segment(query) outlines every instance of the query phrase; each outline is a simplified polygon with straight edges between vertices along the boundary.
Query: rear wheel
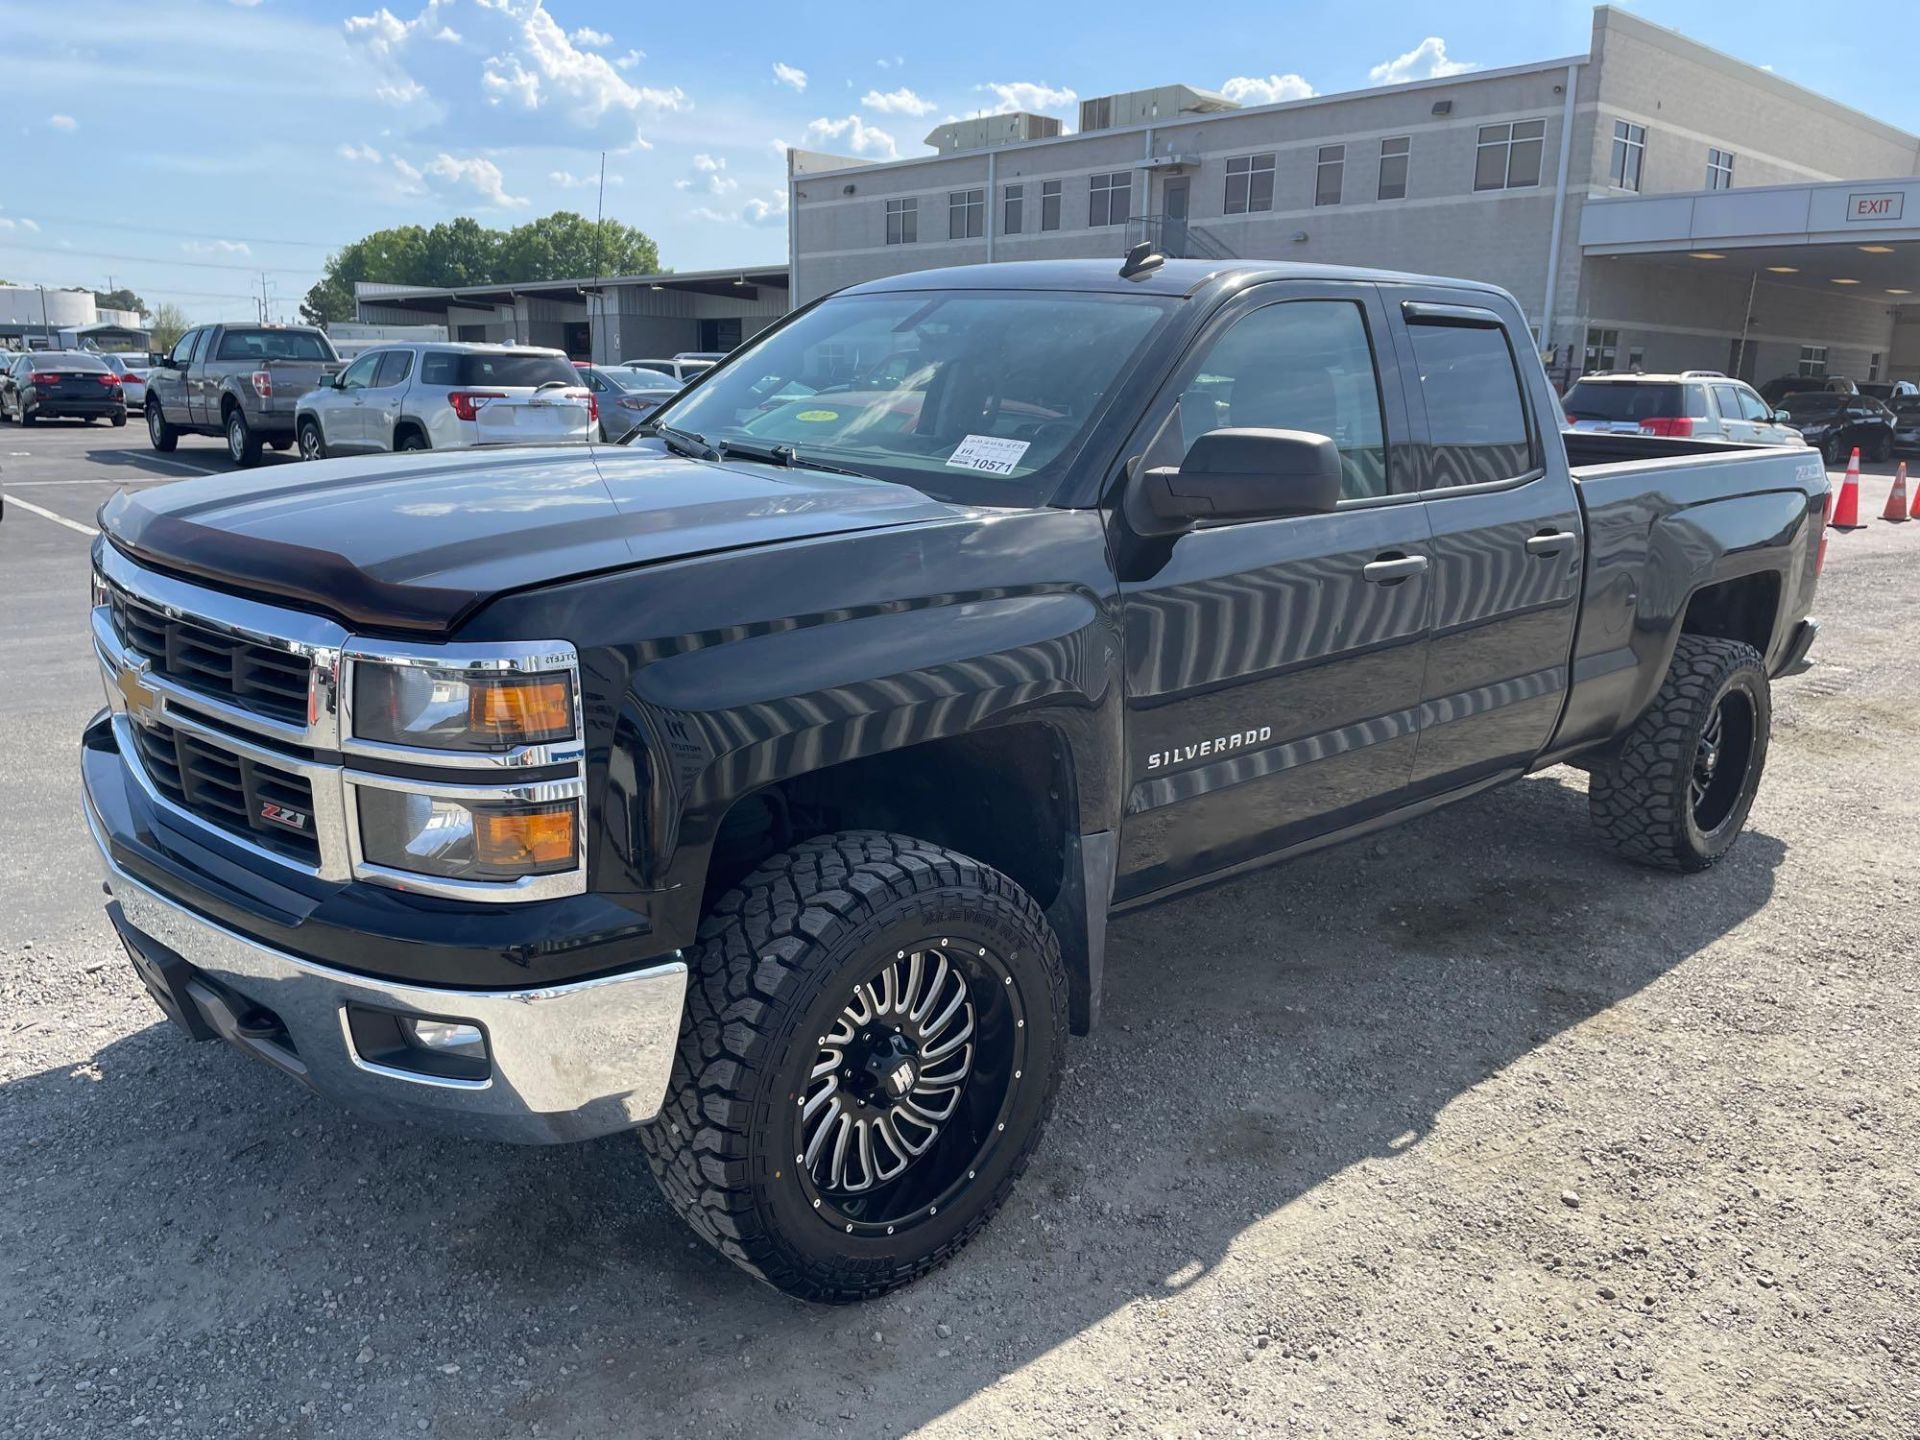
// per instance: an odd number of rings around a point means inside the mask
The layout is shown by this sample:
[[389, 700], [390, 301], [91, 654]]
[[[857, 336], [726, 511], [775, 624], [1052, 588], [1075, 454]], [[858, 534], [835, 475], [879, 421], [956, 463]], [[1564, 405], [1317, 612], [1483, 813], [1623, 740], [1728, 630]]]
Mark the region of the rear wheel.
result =
[[238, 466], [245, 467], [256, 465], [261, 459], [262, 442], [253, 432], [243, 410], [236, 404], [228, 409], [225, 421], [225, 433], [230, 456]]
[[1884, 463], [1892, 457], [1893, 449], [1892, 435], [1883, 433], [1875, 437], [1871, 447], [1871, 458], [1876, 462]]
[[1760, 654], [1743, 642], [1702, 636], [1681, 636], [1666, 679], [1652, 704], [1610, 757], [1592, 768], [1589, 793], [1591, 816], [1604, 841], [1623, 857], [1662, 868], [1694, 872], [1712, 866], [1729, 851], [1743, 829], [1763, 772], [1770, 735], [1770, 686]]
[[150, 401], [145, 409], [151, 448], [161, 452], [171, 452], [176, 448], [178, 441], [178, 432], [165, 418], [158, 402]]
[[112, 425], [116, 428], [124, 428], [128, 422], [126, 412], [122, 410], [113, 414], [111, 418]]
[[673, 1079], [660, 1117], [640, 1133], [655, 1174], [669, 1201], [705, 1240], [762, 1281], [807, 1300], [845, 1302], [871, 1297], [916, 1279], [954, 1255], [986, 1224], [1024, 1170], [1053, 1106], [1066, 1044], [1066, 986], [1056, 940], [1037, 904], [1007, 877], [964, 855], [901, 835], [848, 831], [801, 844], [769, 860], [721, 900], [700, 930]]
[[34, 409], [30, 408], [23, 398], [20, 403], [19, 422], [23, 427], [32, 426], [37, 422], [37, 415]]
[[395, 440], [395, 450], [401, 452], [423, 451], [430, 448], [426, 436], [416, 428], [410, 427], [398, 431]]

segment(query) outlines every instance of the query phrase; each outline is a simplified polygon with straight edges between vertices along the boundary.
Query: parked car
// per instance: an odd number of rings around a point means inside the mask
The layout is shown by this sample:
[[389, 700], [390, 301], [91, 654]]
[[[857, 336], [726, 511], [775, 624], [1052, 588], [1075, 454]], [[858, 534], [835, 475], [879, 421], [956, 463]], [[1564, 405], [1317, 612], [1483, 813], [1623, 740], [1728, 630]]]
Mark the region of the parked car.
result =
[[1902, 380], [1887, 382], [1862, 382], [1857, 386], [1858, 393], [1892, 407], [1900, 400], [1920, 397], [1920, 386], [1911, 381]]
[[0, 417], [29, 426], [46, 419], [73, 418], [88, 422], [105, 418], [117, 427], [126, 425], [126, 406], [119, 378], [100, 358], [87, 352], [53, 351], [17, 355], [0, 375]]
[[144, 413], [146, 391], [146, 376], [151, 366], [146, 354], [100, 353], [99, 358], [119, 376], [127, 410], [136, 413]]
[[711, 366], [727, 358], [728, 352], [683, 351], [677, 353], [673, 358], [680, 361], [693, 361], [704, 362]]
[[1893, 405], [1894, 423], [1893, 445], [1896, 452], [1902, 454], [1920, 453], [1920, 397], [1899, 400]]
[[672, 377], [677, 384], [683, 385], [694, 378], [712, 368], [715, 362], [709, 360], [684, 357], [675, 357], [666, 359], [633, 359], [620, 362], [620, 367], [647, 370]]
[[1694, 439], [1721, 439], [1760, 444], [1801, 444], [1800, 435], [1749, 386], [1716, 372], [1687, 372], [1669, 375], [1635, 374], [1598, 374], [1581, 377], [1561, 400], [1567, 426], [1578, 432], [1637, 433]]
[[1852, 394], [1858, 393], [1856, 382], [1844, 376], [1784, 376], [1768, 382], [1760, 387], [1760, 394], [1772, 405], [1781, 406], [1789, 394], [1809, 392]]
[[1845, 462], [1856, 447], [1866, 460], [1883, 461], [1891, 457], [1895, 442], [1894, 413], [1877, 401], [1864, 396], [1830, 392], [1801, 392], [1789, 394], [1783, 403], [1788, 423], [1800, 431], [1807, 444], [1820, 450], [1827, 461], [1837, 464]]
[[[91, 632], [110, 705], [83, 734], [84, 813], [105, 862], [112, 920], [159, 1009], [194, 1039], [221, 1038], [338, 1102], [488, 1138], [557, 1143], [635, 1128], [660, 1185], [699, 1237], [768, 1284], [813, 1300], [856, 1301], [909, 1282], [957, 1253], [1008, 1196], [1035, 1151], [1061, 1082], [1068, 1036], [1098, 1022], [1107, 916], [1382, 827], [1563, 761], [1582, 767], [1599, 840], [1633, 862], [1703, 871], [1737, 843], [1768, 757], [1771, 681], [1800, 667], [1811, 643], [1828, 474], [1806, 451], [1654, 436], [1568, 433], [1517, 301], [1491, 285], [1317, 266], [1131, 257], [1127, 263], [1058, 260], [925, 271], [855, 286], [800, 311], [662, 408], [645, 440], [421, 464], [376, 458], [337, 462], [324, 483], [241, 488], [218, 477], [121, 492], [100, 512]], [[905, 417], [888, 391], [763, 406], [766, 395], [829, 373], [863, 337], [918, 334], [934, 374]], [[1391, 866], [1348, 883], [1395, 896]]]
[[582, 376], [598, 403], [600, 439], [611, 442], [624, 441], [662, 404], [679, 391], [682, 386], [669, 375], [625, 366], [583, 367]]
[[599, 407], [573, 363], [559, 350], [488, 344], [437, 342], [382, 345], [365, 351], [330, 383], [301, 397], [295, 422], [302, 460], [352, 453], [458, 449], [483, 445], [522, 445], [588, 441], [595, 436]]
[[234, 463], [246, 467], [258, 463], [264, 445], [281, 451], [293, 445], [298, 397], [327, 381], [339, 368], [339, 359], [324, 331], [312, 326], [205, 325], [188, 331], [148, 374], [145, 412], [152, 448], [171, 453], [183, 434], [224, 435]]

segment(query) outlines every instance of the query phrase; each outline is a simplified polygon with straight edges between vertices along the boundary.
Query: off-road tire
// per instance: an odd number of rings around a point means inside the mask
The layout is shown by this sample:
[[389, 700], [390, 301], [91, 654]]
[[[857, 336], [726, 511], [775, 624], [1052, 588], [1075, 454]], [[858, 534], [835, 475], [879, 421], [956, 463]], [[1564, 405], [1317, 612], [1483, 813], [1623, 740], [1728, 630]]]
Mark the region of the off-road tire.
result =
[[[809, 1301], [844, 1303], [870, 1298], [911, 1282], [950, 1259], [987, 1223], [1024, 1171], [1054, 1106], [1067, 1038], [1067, 984], [1057, 940], [1036, 901], [1010, 879], [975, 859], [907, 836], [871, 830], [824, 835], [773, 856], [719, 900], [699, 930], [674, 1072], [662, 1114], [639, 1133], [654, 1173], [669, 1202], [702, 1238], [743, 1269], [773, 1287]], [[808, 1198], [795, 1148], [795, 1105], [829, 1013], [898, 949], [930, 935], [955, 945], [991, 947], [1024, 1014], [1025, 1076], [1006, 1089], [1003, 1140], [989, 1135], [977, 1177], [929, 1218], [902, 1227], [904, 1234], [843, 1234]]]
[[[1749, 644], [1727, 639], [1684, 634], [1678, 641], [1668, 673], [1652, 704], [1615, 748], [1591, 768], [1589, 794], [1590, 816], [1604, 843], [1622, 857], [1651, 866], [1680, 871], [1706, 870], [1729, 852], [1743, 828], [1764, 769], [1770, 733], [1770, 686], [1761, 655]], [[1751, 733], [1740, 784], [1725, 797], [1725, 816], [1709, 829], [1702, 829], [1690, 789], [1703, 732], [1723, 704], [1750, 710]]]
[[180, 434], [171, 423], [166, 421], [158, 401], [149, 401], [146, 409], [150, 446], [156, 451], [164, 453], [175, 451]]

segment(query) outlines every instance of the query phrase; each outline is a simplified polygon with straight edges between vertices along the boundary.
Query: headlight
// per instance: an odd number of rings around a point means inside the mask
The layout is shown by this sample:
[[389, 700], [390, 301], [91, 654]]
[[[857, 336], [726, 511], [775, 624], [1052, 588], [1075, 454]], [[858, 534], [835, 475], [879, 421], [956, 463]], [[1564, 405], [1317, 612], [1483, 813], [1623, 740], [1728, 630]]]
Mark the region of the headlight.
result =
[[569, 674], [489, 674], [417, 664], [394, 664], [361, 660], [355, 664], [352, 731], [356, 739], [437, 750], [490, 751], [569, 740], [576, 734], [573, 683]]
[[572, 872], [580, 865], [578, 798], [530, 803], [492, 799], [467, 800], [447, 795], [358, 787], [361, 856], [367, 864], [451, 880], [498, 883]]

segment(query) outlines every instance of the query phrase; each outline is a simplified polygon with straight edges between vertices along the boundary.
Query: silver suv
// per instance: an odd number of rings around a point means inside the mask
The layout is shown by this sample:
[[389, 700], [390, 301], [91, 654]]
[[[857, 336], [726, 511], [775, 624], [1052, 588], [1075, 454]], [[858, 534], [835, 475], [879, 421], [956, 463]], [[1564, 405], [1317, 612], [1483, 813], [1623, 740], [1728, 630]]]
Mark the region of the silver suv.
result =
[[1786, 422], [1785, 412], [1775, 410], [1750, 386], [1716, 371], [1689, 371], [1676, 374], [1589, 374], [1576, 381], [1562, 399], [1567, 428], [1578, 431], [1645, 434], [1696, 439], [1718, 439], [1761, 444], [1792, 445], [1803, 443], [1799, 432]]
[[572, 363], [558, 350], [517, 346], [443, 343], [381, 345], [363, 352], [330, 383], [300, 397], [296, 427], [300, 457], [309, 461], [339, 454], [464, 448], [482, 445], [587, 442], [597, 435], [598, 407]]

